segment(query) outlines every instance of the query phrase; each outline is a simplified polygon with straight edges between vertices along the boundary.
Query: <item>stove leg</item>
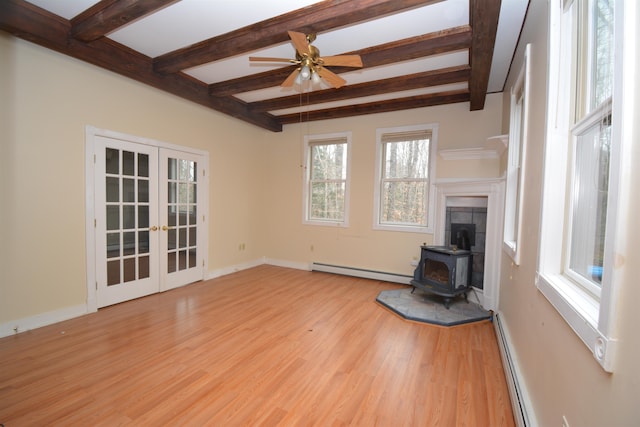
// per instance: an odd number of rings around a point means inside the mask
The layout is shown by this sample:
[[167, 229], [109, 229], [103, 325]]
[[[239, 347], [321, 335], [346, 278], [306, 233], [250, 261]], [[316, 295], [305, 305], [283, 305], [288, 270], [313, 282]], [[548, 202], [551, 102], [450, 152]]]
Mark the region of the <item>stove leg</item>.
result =
[[412, 289], [411, 294], [413, 294], [416, 288], [414, 287], [416, 286], [412, 286]]

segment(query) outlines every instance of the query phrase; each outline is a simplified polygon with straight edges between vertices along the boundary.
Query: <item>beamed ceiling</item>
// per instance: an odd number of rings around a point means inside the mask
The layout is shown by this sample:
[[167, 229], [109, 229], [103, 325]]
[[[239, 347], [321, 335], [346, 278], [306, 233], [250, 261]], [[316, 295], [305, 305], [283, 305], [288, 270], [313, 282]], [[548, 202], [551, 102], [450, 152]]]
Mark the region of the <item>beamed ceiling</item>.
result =
[[[529, 0], [280, 0], [276, 1], [254, 0], [72, 0], [1, 0], [0, 5], [0, 29], [34, 43], [106, 69], [268, 130], [280, 132], [285, 124], [339, 118], [454, 103], [468, 103], [470, 110], [483, 110], [487, 93], [502, 92]], [[324, 83], [317, 85], [306, 84], [285, 88], [279, 86], [298, 65], [283, 63], [250, 63], [249, 56], [292, 58], [296, 55], [288, 36], [288, 30], [318, 34], [314, 44], [323, 55], [358, 54], [362, 57], [363, 68], [327, 67], [348, 82], [338, 90]]]

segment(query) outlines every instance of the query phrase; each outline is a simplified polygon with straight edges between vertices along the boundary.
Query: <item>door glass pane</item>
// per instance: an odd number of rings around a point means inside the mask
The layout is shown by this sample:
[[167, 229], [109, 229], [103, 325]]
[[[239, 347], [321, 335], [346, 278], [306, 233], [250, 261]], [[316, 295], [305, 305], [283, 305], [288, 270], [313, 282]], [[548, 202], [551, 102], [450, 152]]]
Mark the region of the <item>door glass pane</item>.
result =
[[149, 253], [149, 231], [139, 231], [138, 236], [139, 234], [138, 251], [140, 254]]
[[118, 230], [120, 222], [119, 219], [119, 206], [108, 205], [106, 208], [106, 218], [107, 230]]
[[149, 260], [149, 256], [144, 256], [139, 258], [139, 279], [142, 279], [150, 277]]
[[138, 227], [141, 228], [149, 228], [149, 206], [143, 205], [139, 206], [138, 207]]
[[120, 232], [114, 233], [107, 233], [107, 258], [120, 257]]
[[147, 154], [143, 154], [139, 153], [138, 156], [138, 176], [141, 177], [149, 177], [149, 157]]
[[131, 255], [135, 254], [135, 247], [136, 249], [135, 240], [135, 232], [124, 232], [123, 235], [123, 255], [128, 256], [126, 255]]
[[197, 210], [196, 205], [193, 205], [189, 207], [189, 224], [191, 225], [195, 225], [197, 222], [196, 215], [197, 217], [196, 212]]
[[190, 183], [188, 189], [188, 202], [191, 203], [195, 203], [197, 202], [196, 197], [196, 184]]
[[144, 203], [150, 202], [149, 201], [149, 181], [147, 180], [139, 180], [138, 183], [138, 201]]
[[134, 258], [127, 258], [129, 259], [124, 259], [123, 263], [123, 267], [124, 275], [123, 282], [127, 282], [134, 281], [136, 278], [136, 259]]
[[177, 179], [177, 160], [169, 157], [168, 162], [168, 179], [173, 180]]
[[135, 228], [135, 206], [133, 205], [126, 205], [124, 206], [123, 207], [123, 229], [131, 229]]
[[168, 250], [172, 250], [176, 249], [176, 229], [174, 228], [168, 230]]
[[106, 165], [105, 163], [106, 169], [106, 174], [119, 174], [119, 150], [108, 148], [106, 148]]
[[172, 273], [176, 271], [177, 264], [176, 261], [176, 252], [169, 252], [167, 255], [168, 266], [167, 271], [168, 273]]
[[175, 182], [169, 182], [168, 185], [168, 203], [176, 203], [177, 201], [177, 186]]
[[182, 159], [178, 160], [179, 174], [179, 180], [182, 181], [188, 181], [190, 177], [190, 170], [191, 170], [190, 166], [190, 162], [186, 160]]
[[123, 154], [123, 175], [126, 175], [131, 176], [135, 175], [135, 153], [127, 151], [123, 151], [122, 156]]
[[187, 246], [187, 229], [185, 228], [180, 228], [179, 231], [179, 247], [182, 248], [183, 248]]
[[115, 285], [120, 283], [120, 260], [107, 261], [107, 286]]
[[180, 205], [179, 208], [179, 225], [187, 225], [187, 211], [188, 209], [186, 205]]
[[119, 179], [112, 177], [106, 177], [106, 202], [120, 202], [119, 193]]
[[169, 207], [168, 205], [168, 226], [171, 227], [176, 226], [177, 222], [176, 219], [176, 208], [174, 204], [174, 206], [170, 205]]
[[196, 234], [197, 228], [194, 226], [190, 227], [189, 228], [188, 245], [191, 246], [196, 246]]
[[192, 268], [196, 266], [196, 249], [194, 248], [190, 249], [189, 250], [189, 268]]
[[182, 250], [180, 251], [179, 252], [179, 258], [178, 256], [179, 264], [179, 270], [185, 270], [187, 265], [187, 261], [186, 259], [187, 255], [187, 251], [186, 250]]
[[121, 181], [123, 181], [123, 202], [135, 202], [135, 180], [133, 179], [125, 178]]

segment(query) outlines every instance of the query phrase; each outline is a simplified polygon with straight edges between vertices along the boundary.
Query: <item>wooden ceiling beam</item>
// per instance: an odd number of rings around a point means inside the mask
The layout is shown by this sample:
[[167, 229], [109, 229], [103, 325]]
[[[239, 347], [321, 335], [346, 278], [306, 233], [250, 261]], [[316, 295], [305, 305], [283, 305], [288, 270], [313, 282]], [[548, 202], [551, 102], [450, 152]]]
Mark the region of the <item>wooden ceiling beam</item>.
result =
[[84, 42], [88, 42], [96, 40], [139, 18], [165, 7], [170, 4], [174, 3], [178, 0], [103, 0], [71, 19], [71, 33], [73, 37]]
[[87, 44], [71, 37], [71, 22], [23, 0], [1, 0], [0, 5], [0, 29], [16, 36], [64, 54], [87, 62], [156, 88], [272, 131], [281, 131], [282, 127], [272, 115], [251, 113], [246, 103], [231, 97], [209, 97], [207, 85], [181, 73], [165, 75], [154, 72], [151, 58], [141, 54], [105, 37]]
[[417, 108], [456, 103], [465, 102], [469, 101], [470, 96], [468, 90], [460, 90], [456, 91], [449, 91], [425, 95], [373, 102], [348, 106], [338, 107], [314, 111], [275, 116], [283, 125], [311, 121], [325, 120], [356, 116]]
[[[465, 82], [469, 82], [470, 68], [466, 65], [430, 71], [369, 82], [345, 86], [339, 90], [329, 89], [311, 92], [303, 94], [304, 105], [311, 105], [382, 94], [402, 91]], [[249, 110], [259, 112], [279, 110], [300, 106], [300, 94], [249, 103]]]
[[471, 99], [470, 106], [470, 111], [479, 110], [483, 110], [485, 102], [491, 68], [496, 37], [501, 4], [501, 0], [470, 0], [470, 20], [472, 28], [472, 38], [470, 56], [470, 64], [472, 68], [469, 85]]
[[[359, 51], [347, 52], [343, 54], [359, 54], [363, 62], [363, 68], [375, 67], [433, 55], [446, 53], [471, 48], [471, 28], [467, 25], [426, 34], [421, 36], [408, 38], [368, 48]], [[262, 89], [279, 85], [295, 68], [295, 66], [286, 66], [278, 69], [213, 84], [209, 86], [211, 94], [217, 96], [225, 96], [238, 93]], [[353, 70], [353, 68], [343, 67], [330, 67], [331, 71], [338, 74], [344, 72]]]
[[256, 50], [289, 41], [287, 31], [291, 30], [306, 33], [318, 33], [358, 22], [380, 17], [392, 13], [438, 2], [443, 0], [330, 0], [321, 2], [269, 19], [230, 32], [154, 58], [155, 71], [163, 73], [173, 73], [227, 57]]

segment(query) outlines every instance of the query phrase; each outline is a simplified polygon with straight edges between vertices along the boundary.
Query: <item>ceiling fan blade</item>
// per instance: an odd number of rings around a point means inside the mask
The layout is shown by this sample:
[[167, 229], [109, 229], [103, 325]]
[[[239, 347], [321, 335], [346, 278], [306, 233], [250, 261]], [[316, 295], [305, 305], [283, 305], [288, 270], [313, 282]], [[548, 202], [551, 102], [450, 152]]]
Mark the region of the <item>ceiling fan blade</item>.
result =
[[308, 43], [306, 35], [302, 33], [292, 31], [288, 31], [289, 36], [296, 50], [301, 56], [306, 56], [304, 55], [310, 56], [309, 43]]
[[336, 56], [329, 56], [321, 58], [322, 64], [326, 66], [338, 66], [357, 67], [361, 67], [363, 66], [361, 58], [359, 55], [338, 55]]
[[258, 62], [287, 62], [294, 63], [297, 61], [290, 59], [285, 58], [265, 57], [249, 57], [250, 62], [251, 61]]
[[346, 80], [345, 80], [329, 70], [323, 67], [318, 72], [321, 78], [325, 79], [327, 82], [336, 88], [340, 88], [346, 84]]
[[281, 87], [292, 87], [294, 84], [295, 80], [298, 75], [300, 71], [299, 69], [295, 69], [281, 84]]

